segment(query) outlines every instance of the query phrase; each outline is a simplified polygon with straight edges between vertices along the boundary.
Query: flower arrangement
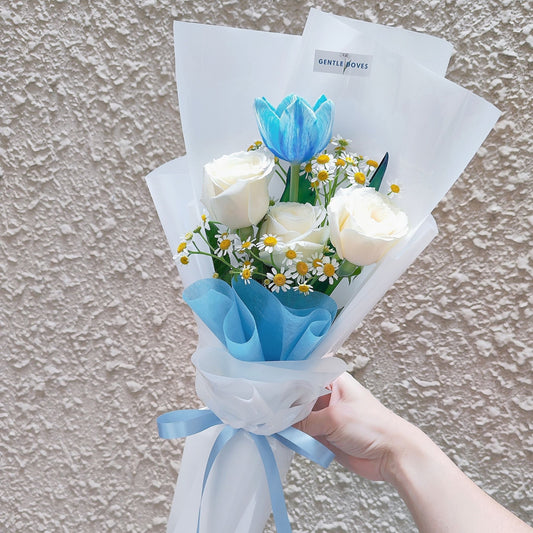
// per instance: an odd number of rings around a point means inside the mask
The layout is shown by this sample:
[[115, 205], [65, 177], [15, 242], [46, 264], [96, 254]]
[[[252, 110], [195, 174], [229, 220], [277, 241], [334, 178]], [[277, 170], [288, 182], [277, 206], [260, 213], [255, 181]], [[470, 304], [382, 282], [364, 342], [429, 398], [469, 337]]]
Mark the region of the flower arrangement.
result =
[[[168, 412], [158, 417], [159, 435], [164, 438], [187, 438], [167, 528], [168, 533], [196, 532], [261, 533], [272, 509], [278, 532], [291, 532], [281, 482], [296, 451], [326, 468], [333, 455], [317, 441], [291, 427], [306, 416], [327, 386], [347, 368], [343, 361], [332, 356], [384, 294], [438, 233], [431, 212], [465, 167], [498, 118], [497, 109], [443, 78], [451, 47], [441, 40], [404, 30], [380, 27], [311, 10], [303, 37], [175, 22], [176, 73], [187, 156], [162, 165], [146, 178], [185, 288], [183, 298], [196, 314], [199, 336], [198, 348], [191, 359], [196, 369], [196, 394], [208, 409]], [[335, 94], [335, 103], [321, 95], [313, 106], [295, 94], [282, 98], [284, 86], [306, 95]], [[346, 59], [366, 52], [364, 71], [339, 67]], [[239, 152], [231, 153], [255, 137], [256, 126], [262, 140]], [[276, 95], [282, 101], [276, 108], [258, 93]], [[243, 70], [251, 51], [258, 69]], [[339, 34], [348, 49], [335, 51]], [[250, 106], [255, 97], [256, 125]], [[333, 127], [354, 141], [333, 134]]]
[[[193, 231], [186, 234], [178, 245], [174, 259], [183, 265], [188, 264], [190, 255], [198, 254], [212, 256], [216, 277], [230, 284], [238, 276], [247, 285], [254, 279], [275, 293], [292, 290], [307, 296], [315, 290], [330, 295], [344, 277], [350, 281], [361, 272], [361, 267], [379, 261], [409, 230], [407, 215], [393, 204], [389, 197], [399, 192], [399, 186], [392, 183], [386, 196], [379, 192], [388, 159], [387, 153], [381, 164], [349, 150], [351, 141], [340, 136], [331, 137], [334, 117], [334, 103], [322, 95], [313, 107], [300, 96], [289, 95], [275, 108], [264, 98], [256, 98], [255, 105], [257, 124], [263, 141], [257, 141], [244, 151], [222, 156], [204, 165], [203, 202], [209, 213]], [[283, 192], [277, 200], [270, 199], [269, 184], [274, 178], [283, 184]]]

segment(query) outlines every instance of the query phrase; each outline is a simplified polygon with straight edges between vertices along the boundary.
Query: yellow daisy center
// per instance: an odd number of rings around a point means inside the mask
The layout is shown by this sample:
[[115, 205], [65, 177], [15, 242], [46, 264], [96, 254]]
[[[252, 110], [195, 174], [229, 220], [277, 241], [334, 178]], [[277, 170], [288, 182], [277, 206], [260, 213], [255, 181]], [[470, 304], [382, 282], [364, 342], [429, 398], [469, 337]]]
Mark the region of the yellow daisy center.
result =
[[290, 249], [285, 253], [285, 255], [287, 258], [292, 260], [296, 258], [297, 256], [296, 252], [294, 250]]
[[242, 270], [242, 278], [246, 280], [250, 279], [252, 277], [252, 273], [250, 269], [246, 268]]
[[186, 265], [189, 263], [189, 260], [187, 256], [182, 256], [180, 259], [181, 264]]
[[358, 183], [362, 185], [365, 184], [366, 178], [364, 174], [360, 172], [358, 172], [354, 174], [354, 180]]
[[256, 146], [258, 147], [262, 145], [262, 141], [256, 141], [255, 143], [255, 147]]
[[378, 166], [378, 163], [376, 161], [372, 160], [368, 160], [367, 163], [367, 165], [371, 166], [375, 168], [379, 167]]
[[207, 216], [204, 214], [202, 214], [201, 217], [202, 221], [205, 222], [207, 221]]
[[281, 273], [277, 273], [273, 278], [273, 280], [274, 284], [280, 287], [286, 284], [286, 277], [285, 275]]
[[318, 156], [316, 160], [318, 164], [325, 164], [329, 162], [330, 160], [330, 159], [329, 155], [325, 154], [322, 154]]
[[327, 171], [325, 170], [323, 170], [319, 172], [317, 176], [320, 181], [326, 181], [329, 177], [329, 175]]
[[335, 165], [338, 167], [344, 166], [345, 165], [345, 161], [344, 160], [339, 158], [339, 159], [336, 160]]
[[219, 244], [219, 248], [222, 250], [227, 250], [231, 245], [231, 241], [228, 239], [223, 239]]
[[301, 261], [296, 264], [296, 269], [299, 275], [304, 276], [308, 273], [308, 266], [305, 262]]
[[186, 248], [187, 245], [186, 242], [182, 242], [178, 245], [177, 250], [178, 254], [179, 253], [183, 252]]
[[300, 292], [305, 294], [309, 292], [309, 286], [307, 285], [300, 285], [298, 288], [298, 289]]
[[253, 144], [249, 146], [247, 150], [247, 151], [251, 151], [255, 149], [256, 148], [255, 145], [253, 145]]
[[330, 263], [326, 263], [323, 267], [323, 271], [326, 276], [331, 277], [335, 274], [335, 267], [334, 265]]
[[321, 258], [315, 258], [314, 260], [313, 258], [312, 264], [314, 268], [317, 268], [322, 265], [322, 261]]
[[243, 247], [241, 248], [245, 248], [245, 249], [250, 247], [251, 245], [251, 241], [247, 241], [243, 242], [241, 246]]
[[265, 246], [272, 247], [273, 247], [277, 244], [277, 240], [275, 237], [271, 236], [267, 236], [264, 240], [263, 242]]
[[307, 163], [304, 168], [305, 172], [307, 173], [311, 173], [312, 171], [312, 167], [311, 163]]
[[400, 191], [400, 187], [396, 184], [391, 184], [390, 188], [393, 193], [399, 193]]
[[243, 263], [243, 267], [247, 269], [249, 269], [251, 265], [251, 261], [244, 261]]

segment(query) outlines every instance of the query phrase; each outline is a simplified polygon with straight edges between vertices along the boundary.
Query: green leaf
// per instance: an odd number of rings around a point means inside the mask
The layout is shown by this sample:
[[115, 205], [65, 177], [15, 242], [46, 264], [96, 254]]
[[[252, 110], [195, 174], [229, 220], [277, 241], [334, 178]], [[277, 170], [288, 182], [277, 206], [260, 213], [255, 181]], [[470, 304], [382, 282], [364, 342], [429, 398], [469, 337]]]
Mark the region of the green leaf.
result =
[[369, 183], [369, 187], [373, 187], [378, 192], [381, 185], [385, 172], [387, 168], [389, 156], [387, 151], [384, 157], [378, 166], [371, 179]]
[[249, 226], [244, 228], [240, 228], [236, 230], [236, 234], [238, 235], [242, 242], [243, 242], [249, 239], [253, 238], [254, 234], [253, 226]]
[[361, 267], [350, 262], [346, 260], [343, 260], [340, 265], [337, 272], [340, 277], [348, 277], [355, 276], [359, 275], [362, 269]]

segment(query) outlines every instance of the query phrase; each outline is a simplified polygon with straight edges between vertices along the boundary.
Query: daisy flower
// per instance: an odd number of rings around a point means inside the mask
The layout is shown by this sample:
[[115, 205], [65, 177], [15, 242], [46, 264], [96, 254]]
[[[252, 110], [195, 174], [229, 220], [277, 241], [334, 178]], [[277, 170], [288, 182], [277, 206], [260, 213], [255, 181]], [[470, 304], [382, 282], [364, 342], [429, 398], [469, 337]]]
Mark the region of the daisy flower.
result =
[[317, 252], [311, 256], [310, 270], [312, 275], [317, 275], [323, 263], [324, 257], [323, 253]]
[[226, 232], [216, 235], [217, 241], [217, 247], [215, 250], [215, 254], [220, 257], [224, 256], [229, 254], [232, 249], [234, 236]]
[[177, 247], [176, 252], [173, 256], [173, 260], [176, 262], [179, 261], [183, 264], [187, 264], [188, 263], [188, 259], [186, 263], [182, 261], [182, 257], [187, 257], [187, 259], [189, 255], [189, 251], [187, 248], [188, 242], [185, 240], [181, 240], [181, 241]]
[[292, 283], [292, 280], [287, 277], [285, 268], [281, 266], [281, 269], [272, 268], [271, 272], [266, 274], [269, 281], [269, 285], [268, 286], [272, 292], [287, 291]]
[[338, 168], [343, 168], [347, 166], [347, 162], [342, 156], [342, 154], [338, 154], [337, 158], [335, 161], [335, 166]]
[[179, 262], [180, 264], [185, 265], [189, 264], [189, 256], [190, 254], [186, 246], [182, 246], [183, 242], [181, 242], [177, 249], [177, 253], [173, 255], [173, 260], [177, 263]]
[[326, 165], [332, 161], [332, 157], [328, 154], [326, 153], [322, 153], [315, 157], [313, 165]]
[[260, 239], [256, 247], [260, 250], [263, 250], [268, 253], [271, 253], [278, 248], [280, 241], [276, 235], [270, 234], [264, 234]]
[[340, 135], [335, 135], [331, 140], [331, 144], [333, 145], [334, 149], [340, 149], [344, 150], [352, 141], [350, 139], [346, 139], [344, 138]]
[[177, 247], [177, 254], [181, 254], [187, 250], [187, 242], [183, 240], [180, 243]]
[[298, 261], [294, 267], [294, 271], [291, 276], [294, 279], [299, 283], [304, 283], [308, 278], [310, 269], [308, 264], [304, 261]]
[[390, 186], [388, 194], [389, 195], [393, 193], [394, 194], [399, 194], [400, 192], [400, 187], [398, 184], [394, 183], [393, 182]]
[[339, 265], [337, 259], [330, 257], [324, 257], [321, 265], [318, 270], [319, 277], [319, 281], [324, 281], [328, 280], [329, 284], [333, 284], [336, 279], [338, 279], [337, 269]]
[[363, 158], [363, 157], [355, 153], [344, 153], [342, 155], [348, 166], [353, 166], [358, 167]]
[[244, 253], [248, 251], [253, 248], [254, 244], [252, 240], [248, 239], [244, 241], [241, 241], [240, 247], [238, 251], [240, 253]]
[[312, 171], [312, 163], [310, 162], [306, 162], [308, 163], [303, 164], [301, 168], [305, 173], [310, 174]]
[[366, 183], [367, 177], [364, 173], [359, 170], [358, 166], [351, 166], [347, 169], [346, 174], [352, 185], [365, 185]]
[[301, 283], [296, 287], [294, 287], [294, 290], [306, 296], [312, 292], [313, 292], [313, 289], [311, 285], [305, 283]]
[[299, 260], [302, 256], [302, 252], [299, 252], [290, 247], [285, 250], [284, 255], [282, 262], [283, 265], [287, 266], [291, 266]]
[[335, 177], [336, 167], [335, 162], [332, 161], [324, 165], [317, 165], [313, 164], [313, 171], [311, 175], [311, 180], [310, 180], [312, 184], [323, 185], [331, 181]]
[[246, 284], [250, 284], [250, 279], [252, 279], [253, 273], [256, 267], [252, 265], [250, 261], [245, 261], [242, 266], [240, 273], [240, 276]]

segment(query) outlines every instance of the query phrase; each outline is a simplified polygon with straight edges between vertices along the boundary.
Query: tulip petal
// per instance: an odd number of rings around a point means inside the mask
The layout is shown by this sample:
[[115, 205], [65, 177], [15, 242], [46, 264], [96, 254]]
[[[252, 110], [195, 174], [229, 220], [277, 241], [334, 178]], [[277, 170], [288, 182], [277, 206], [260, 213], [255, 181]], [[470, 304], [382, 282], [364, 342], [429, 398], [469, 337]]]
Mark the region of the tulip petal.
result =
[[280, 117], [290, 104], [294, 103], [298, 98], [295, 94], [290, 94], [283, 99], [276, 109], [276, 114]]
[[264, 98], [256, 98], [255, 103], [256, 116], [259, 132], [265, 145], [273, 154], [282, 159], [285, 159], [280, 150], [280, 120], [273, 106]]
[[315, 130], [319, 135], [316, 142], [316, 154], [326, 148], [330, 141], [332, 136], [334, 109], [334, 104], [331, 100], [327, 100], [323, 95], [317, 103], [324, 98], [319, 107], [315, 106], [316, 110], [315, 114], [316, 120]]
[[316, 118], [313, 111], [304, 99], [297, 99], [288, 106], [280, 117], [281, 151], [287, 156], [286, 160], [292, 162], [302, 162], [310, 158], [314, 149], [313, 144], [315, 133]]
[[312, 110], [316, 112], [321, 105], [325, 102], [327, 101], [327, 99], [325, 95], [321, 95], [320, 97], [315, 104]]

